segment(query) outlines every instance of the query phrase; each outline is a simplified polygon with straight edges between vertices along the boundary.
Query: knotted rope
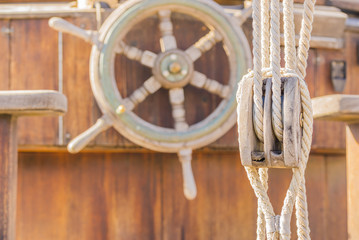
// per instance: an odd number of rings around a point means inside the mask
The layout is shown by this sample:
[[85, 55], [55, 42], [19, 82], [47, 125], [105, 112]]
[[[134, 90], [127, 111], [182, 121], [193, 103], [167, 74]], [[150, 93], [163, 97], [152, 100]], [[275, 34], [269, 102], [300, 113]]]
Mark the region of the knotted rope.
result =
[[293, 168], [293, 176], [282, 207], [281, 215], [276, 216], [267, 194], [268, 186], [268, 168], [244, 167], [258, 200], [257, 240], [270, 239], [290, 239], [290, 222], [294, 205], [296, 206], [297, 230], [298, 239], [310, 239], [310, 235], [304, 174], [308, 159], [312, 140], [313, 122], [311, 100], [305, 80], [307, 62], [314, 11], [315, 0], [305, 0], [298, 50], [296, 55], [293, 7], [293, 0], [283, 0], [283, 5], [285, 68], [281, 69], [280, 64], [280, 9], [279, 0], [271, 0], [270, 10], [268, 0], [253, 0], [253, 60], [254, 66], [252, 71], [245, 75], [239, 85], [236, 102], [240, 102], [240, 92], [244, 82], [250, 82], [249, 86], [253, 86], [253, 114], [254, 130], [259, 141], [263, 143], [263, 83], [262, 79], [272, 77], [272, 119], [274, 134], [279, 141], [283, 142], [283, 127], [281, 107], [281, 77], [295, 77], [299, 79], [302, 113], [302, 125], [301, 154], [298, 168]]

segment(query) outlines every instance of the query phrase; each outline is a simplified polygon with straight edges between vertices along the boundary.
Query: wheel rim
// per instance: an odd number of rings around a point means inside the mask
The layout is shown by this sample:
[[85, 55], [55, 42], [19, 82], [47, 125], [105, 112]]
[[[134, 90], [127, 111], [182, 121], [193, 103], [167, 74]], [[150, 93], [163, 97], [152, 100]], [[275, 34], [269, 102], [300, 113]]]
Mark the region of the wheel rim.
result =
[[[91, 57], [91, 82], [94, 94], [103, 112], [109, 114], [114, 120], [114, 127], [122, 134], [137, 144], [159, 151], [172, 152], [176, 152], [184, 147], [195, 148], [201, 147], [219, 138], [231, 128], [235, 123], [235, 112], [236, 106], [235, 95], [238, 82], [244, 74], [250, 64], [250, 57], [248, 44], [241, 30], [232, 24], [233, 19], [226, 15], [223, 11], [221, 7], [214, 3], [205, 1], [175, 0], [169, 3], [163, 0], [157, 0], [153, 1], [130, 1], [114, 12], [106, 21], [100, 30], [100, 40], [104, 42], [103, 48], [99, 51], [97, 47], [93, 47]], [[206, 118], [200, 122], [193, 125], [184, 131], [176, 131], [175, 129], [165, 128], [150, 124], [139, 117], [132, 112], [128, 111], [119, 115], [116, 114], [116, 108], [125, 102], [120, 94], [115, 83], [114, 68], [114, 50], [119, 39], [123, 39], [130, 28], [130, 23], [133, 25], [149, 16], [156, 14], [159, 9], [167, 9], [189, 15], [197, 19], [202, 17], [209, 16], [207, 27], [217, 30], [223, 37], [223, 42], [227, 50], [227, 56], [230, 60], [230, 79], [229, 84], [233, 86], [229, 97], [222, 100], [218, 107]]]

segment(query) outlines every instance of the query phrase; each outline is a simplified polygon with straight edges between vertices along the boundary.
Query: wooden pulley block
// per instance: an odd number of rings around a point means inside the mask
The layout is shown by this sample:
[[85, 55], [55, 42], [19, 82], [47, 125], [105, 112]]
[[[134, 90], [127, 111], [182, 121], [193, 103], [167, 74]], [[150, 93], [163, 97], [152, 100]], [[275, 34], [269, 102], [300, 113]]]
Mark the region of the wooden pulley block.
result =
[[254, 130], [253, 115], [253, 79], [244, 79], [245, 82], [242, 83], [241, 94], [239, 106], [239, 126], [240, 130], [239, 134], [240, 150], [242, 165], [247, 166], [278, 168], [291, 168], [298, 167], [300, 159], [302, 129], [300, 120], [301, 116], [301, 104], [299, 83], [299, 79], [294, 77], [282, 77], [282, 108], [283, 130], [283, 141], [281, 142], [278, 140], [273, 131], [272, 116], [272, 79], [270, 78], [264, 80], [263, 88], [264, 104], [263, 128], [264, 144], [258, 139]]

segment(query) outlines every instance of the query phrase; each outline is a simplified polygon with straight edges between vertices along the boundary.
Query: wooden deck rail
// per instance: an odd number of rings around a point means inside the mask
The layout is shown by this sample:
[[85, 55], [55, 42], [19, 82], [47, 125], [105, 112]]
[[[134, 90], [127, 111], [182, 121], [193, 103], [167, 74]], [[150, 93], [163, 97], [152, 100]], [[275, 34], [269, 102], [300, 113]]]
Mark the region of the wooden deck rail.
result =
[[359, 160], [358, 162], [359, 154], [359, 95], [327, 95], [329, 96], [320, 97], [313, 99], [312, 103], [313, 103], [314, 118], [317, 119], [346, 122], [346, 142], [347, 184], [347, 205], [348, 233], [348, 239], [359, 239], [359, 190], [358, 186], [359, 180]]
[[0, 239], [5, 240], [15, 240], [16, 233], [15, 229], [16, 219], [16, 205], [17, 183], [17, 166], [18, 162], [17, 155], [17, 118], [24, 115], [28, 116], [55, 115], [59, 115], [64, 114], [67, 110], [67, 101], [64, 95], [54, 91], [41, 90], [37, 91], [0, 91], [0, 178]]

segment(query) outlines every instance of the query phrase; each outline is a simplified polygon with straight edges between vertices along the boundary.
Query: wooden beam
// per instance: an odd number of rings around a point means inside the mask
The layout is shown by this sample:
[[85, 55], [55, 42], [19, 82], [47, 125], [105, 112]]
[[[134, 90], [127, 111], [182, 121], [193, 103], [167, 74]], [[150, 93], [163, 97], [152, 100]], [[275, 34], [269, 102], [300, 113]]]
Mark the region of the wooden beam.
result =
[[347, 123], [346, 128], [346, 148], [347, 170], [347, 203], [348, 235], [350, 240], [359, 239], [359, 188], [357, 187], [359, 180], [359, 160], [358, 162], [359, 154], [359, 95], [330, 95], [313, 99], [313, 110], [315, 119], [320, 119], [336, 121], [342, 121]]
[[318, 97], [312, 100], [313, 109], [313, 113], [314, 119], [318, 119], [334, 121], [351, 122], [359, 122], [359, 95], [347, 95], [337, 94], [335, 95], [331, 95], [322, 97]]
[[0, 114], [4, 114], [19, 115], [23, 116], [26, 115], [59, 115], [64, 114], [67, 110], [67, 100], [65, 96], [55, 91], [49, 90], [34, 90], [30, 91], [0, 91]]
[[17, 183], [17, 168], [18, 164], [17, 155], [17, 117], [24, 115], [46, 115], [50, 114], [55, 115], [60, 115], [66, 112], [67, 108], [67, 101], [65, 96], [57, 92], [44, 90], [45, 91], [0, 91], [0, 177], [0, 240], [16, 240], [16, 205]]
[[[25, 4], [2, 4], [0, 10], [0, 19], [31, 19], [58, 17], [92, 17], [96, 12], [96, 8], [84, 9], [80, 9], [73, 6], [72, 3], [57, 3], [51, 2], [53, 3], [33, 4], [29, 3]], [[102, 15], [105, 19], [114, 9], [107, 9], [101, 8], [100, 10]]]

